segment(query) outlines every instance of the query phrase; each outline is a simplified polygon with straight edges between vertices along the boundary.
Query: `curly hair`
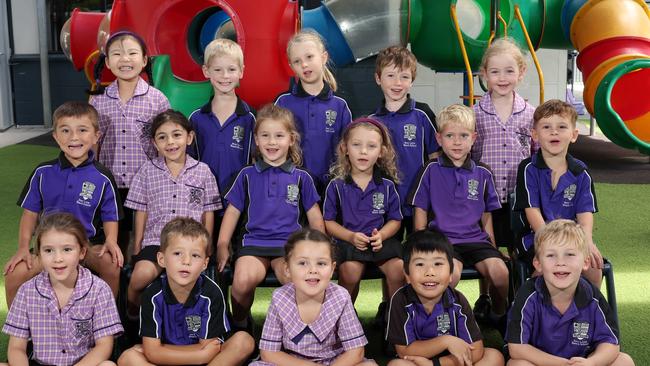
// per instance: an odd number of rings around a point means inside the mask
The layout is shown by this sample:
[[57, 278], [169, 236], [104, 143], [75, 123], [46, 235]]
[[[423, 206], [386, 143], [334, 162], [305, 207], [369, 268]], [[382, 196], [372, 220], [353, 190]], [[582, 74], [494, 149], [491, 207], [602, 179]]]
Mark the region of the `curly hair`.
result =
[[[266, 104], [258, 113], [253, 133], [256, 137], [260, 127], [265, 120], [272, 120], [281, 122], [287, 130], [291, 136], [293, 143], [289, 148], [288, 154], [287, 158], [291, 160], [295, 166], [302, 166], [302, 151], [300, 145], [300, 135], [297, 129], [292, 112], [285, 108], [272, 104]], [[254, 161], [262, 159], [261, 153], [257, 147], [253, 153], [253, 157]]]

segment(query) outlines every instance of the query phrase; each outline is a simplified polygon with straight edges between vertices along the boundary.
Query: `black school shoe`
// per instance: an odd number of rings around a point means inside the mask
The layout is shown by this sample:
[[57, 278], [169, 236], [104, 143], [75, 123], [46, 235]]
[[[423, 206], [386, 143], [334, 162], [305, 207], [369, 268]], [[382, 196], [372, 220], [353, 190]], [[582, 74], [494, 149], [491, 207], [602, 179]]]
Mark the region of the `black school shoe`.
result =
[[475, 318], [477, 322], [482, 323], [490, 323], [491, 305], [491, 299], [489, 295], [484, 294], [479, 296], [479, 297], [475, 303], [473, 309], [473, 313]]

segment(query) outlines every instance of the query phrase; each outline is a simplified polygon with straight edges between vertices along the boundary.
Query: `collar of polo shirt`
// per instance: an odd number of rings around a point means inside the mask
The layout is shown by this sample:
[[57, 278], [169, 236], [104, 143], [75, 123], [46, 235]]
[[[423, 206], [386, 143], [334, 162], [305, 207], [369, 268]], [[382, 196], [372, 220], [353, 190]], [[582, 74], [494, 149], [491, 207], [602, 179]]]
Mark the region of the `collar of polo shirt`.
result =
[[[567, 153], [566, 157], [567, 165], [568, 170], [576, 176], [580, 174], [585, 170], [585, 166], [579, 163], [572, 155]], [[541, 151], [538, 151], [534, 156], [533, 163], [537, 168], [542, 169], [550, 169], [543, 158]]]
[[[203, 277], [204, 276], [200, 275], [194, 285], [186, 301], [183, 305], [186, 307], [194, 306], [198, 299], [198, 295], [203, 284]], [[163, 292], [164, 299], [166, 303], [171, 305], [179, 303], [174, 294], [168, 283], [166, 275], [162, 275], [161, 277]]]
[[[455, 299], [452, 292], [449, 286], [444, 292], [441, 298], [441, 302], [444, 308], [447, 309], [453, 306]], [[421, 303], [421, 302], [415, 291], [411, 285], [406, 286], [406, 296], [407, 300], [411, 303]]]
[[[402, 114], [406, 114], [411, 112], [415, 107], [415, 100], [410, 97], [410, 94], [407, 94], [407, 98], [405, 102], [403, 104], [395, 113]], [[386, 115], [393, 112], [389, 111], [385, 106], [386, 102], [385, 98], [383, 99], [382, 100], [381, 107], [377, 110], [375, 114], [378, 115]]]
[[[71, 168], [75, 168], [75, 166], [66, 158], [65, 154], [61, 151], [58, 158], [59, 162], [60, 165], [62, 169]], [[80, 168], [82, 167], [93, 163], [95, 158], [94, 156], [94, 152], [90, 149], [88, 152], [88, 158], [76, 167], [76, 168]]]
[[[373, 170], [373, 174], [372, 179], [375, 184], [377, 186], [381, 184], [384, 177], [384, 174], [380, 168], [376, 167]], [[344, 181], [345, 183], [350, 184], [354, 183], [352, 176], [349, 174], [345, 176]]]
[[[586, 279], [582, 277], [580, 277], [574, 296], [574, 302], [578, 308], [584, 308], [588, 306], [591, 301], [593, 297], [593, 292], [592, 288]], [[535, 282], [535, 288], [537, 292], [541, 293], [544, 301], [547, 305], [551, 305], [551, 297], [545, 282], [542, 276], [538, 276]]]
[[[93, 286], [94, 280], [91, 271], [80, 265], [78, 265], [78, 277], [72, 294], [68, 302], [68, 305], [86, 296]], [[49, 279], [48, 272], [42, 271], [38, 276], [34, 284], [36, 291], [43, 297], [52, 300], [57, 299]]]
[[[442, 151], [439, 157], [440, 166], [454, 168], [456, 167], [446, 154]], [[475, 163], [471, 160], [470, 155], [468, 154], [464, 162], [460, 168], [462, 168], [471, 171], [475, 167]]]
[[[287, 159], [284, 163], [277, 167], [287, 173], [291, 173], [292, 172], [294, 167], [293, 162], [289, 159]], [[255, 166], [258, 171], [261, 172], [273, 167], [273, 166], [267, 163], [263, 160], [259, 160], [255, 162]]]
[[[331, 98], [332, 94], [331, 88], [327, 82], [324, 82], [323, 89], [315, 97], [321, 100], [327, 100]], [[308, 97], [313, 96], [305, 91], [300, 82], [296, 82], [292, 89], [292, 94], [293, 94], [299, 97]]]
[[[237, 94], [236, 96], [237, 98], [235, 113], [238, 116], [242, 116], [250, 112], [250, 110]], [[200, 109], [200, 113], [206, 114], [210, 114], [212, 113], [212, 109], [211, 104], [214, 98], [214, 96], [212, 96], [207, 103], [203, 105]]]

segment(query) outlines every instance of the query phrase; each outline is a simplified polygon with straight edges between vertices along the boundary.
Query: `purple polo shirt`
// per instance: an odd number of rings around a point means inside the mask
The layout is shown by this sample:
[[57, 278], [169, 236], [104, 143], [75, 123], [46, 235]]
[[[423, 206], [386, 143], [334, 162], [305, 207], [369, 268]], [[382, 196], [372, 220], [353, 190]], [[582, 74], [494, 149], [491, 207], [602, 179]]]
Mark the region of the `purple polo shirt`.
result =
[[272, 166], [261, 160], [252, 165], [248, 166], [240, 171], [231, 188], [225, 195], [227, 201], [242, 213], [244, 225], [242, 242], [242, 246], [273, 247], [282, 247], [290, 235], [301, 228], [307, 211], [317, 204], [320, 198], [316, 191], [313, 179], [307, 172], [294, 166], [290, 160], [277, 167]]
[[97, 110], [100, 116], [99, 123], [101, 135], [98, 143], [99, 147], [99, 161], [113, 173], [119, 188], [129, 188], [134, 176], [145, 162], [157, 156], [157, 152], [153, 144], [151, 136], [151, 123], [154, 116], [170, 108], [169, 102], [163, 93], [151, 86], [140, 77], [133, 95], [124, 105], [120, 100], [117, 80], [110, 84], [106, 89], [104, 94], [92, 96], [90, 102]]
[[253, 110], [242, 100], [238, 96], [235, 112], [222, 123], [218, 119], [211, 109], [212, 99], [206, 104], [192, 113], [189, 118], [195, 133], [194, 143], [188, 149], [188, 154], [198, 160], [207, 164], [218, 182], [220, 191], [227, 191], [239, 171], [245, 166], [250, 163], [255, 117]]
[[209, 339], [218, 338], [223, 342], [225, 334], [231, 330], [228, 322], [224, 296], [219, 286], [205, 275], [200, 275], [193, 287], [185, 303], [179, 303], [169, 285], [165, 274], [162, 274], [144, 290], [141, 296], [140, 321], [140, 336], [160, 339], [163, 344], [182, 345], [198, 344], [200, 339]]
[[[578, 213], [597, 212], [597, 207], [594, 183], [584, 163], [568, 154], [566, 158], [568, 169], [560, 178], [555, 189], [552, 188], [552, 171], [546, 164], [540, 151], [528, 159], [523, 160], [519, 165], [514, 211], [522, 211], [530, 207], [539, 208], [546, 223], [556, 219], [565, 219], [576, 220]], [[526, 229], [521, 240], [523, 245], [527, 250], [533, 248], [534, 233], [526, 223]], [[523, 212], [521, 217], [525, 218]]]
[[472, 147], [472, 157], [474, 161], [483, 163], [489, 166], [495, 178], [495, 184], [501, 203], [507, 203], [509, 194], [515, 191], [517, 168], [519, 163], [537, 150], [538, 146], [532, 139], [531, 132], [533, 125], [533, 115], [535, 108], [515, 92], [514, 96], [512, 113], [505, 122], [501, 120], [492, 102], [490, 93], [486, 93], [473, 108], [476, 118], [477, 139]]
[[436, 117], [427, 104], [417, 102], [409, 96], [400, 109], [394, 112], [387, 111], [384, 100], [382, 106], [371, 116], [383, 122], [389, 130], [397, 157], [397, 165], [402, 177], [402, 182], [396, 186], [402, 201], [402, 211], [405, 216], [412, 216], [412, 209], [406, 199], [415, 182], [415, 178], [422, 167], [429, 159], [429, 155], [437, 151], [439, 147], [435, 137], [436, 129]]
[[287, 92], [277, 97], [275, 104], [291, 110], [294, 116], [297, 128], [301, 137], [301, 146], [303, 154], [303, 162], [305, 169], [312, 174], [318, 187], [323, 188], [328, 181], [330, 165], [334, 162], [337, 145], [341, 138], [343, 130], [352, 121], [352, 115], [346, 101], [334, 93], [326, 82], [319, 95], [313, 96], [307, 93], [298, 82]]
[[118, 222], [122, 216], [122, 208], [118, 196], [116, 184], [110, 171], [95, 160], [93, 152], [89, 151], [88, 159], [76, 167], [71, 164], [62, 151], [57, 159], [39, 164], [34, 170], [24, 187], [17, 204], [23, 208], [36, 213], [68, 212], [72, 214], [84, 225], [88, 237], [92, 239], [100, 232], [104, 222]]
[[[325, 291], [325, 297], [318, 317], [314, 322], [307, 324], [302, 321], [296, 302], [295, 286], [292, 282], [274, 290], [260, 339], [259, 349], [276, 352], [283, 351], [297, 357], [321, 364], [328, 365], [344, 352], [350, 350], [363, 347], [368, 343], [348, 292], [342, 287], [333, 283], [329, 283]], [[267, 364], [262, 362], [250, 365], [263, 365]]]
[[181, 216], [190, 217], [200, 222], [204, 212], [219, 210], [222, 206], [216, 180], [206, 164], [197, 161], [187, 155], [185, 165], [177, 177], [173, 177], [167, 166], [163, 157], [159, 157], [145, 163], [133, 180], [132, 185], [124, 205], [135, 210], [147, 212], [147, 218], [142, 246], [143, 248], [150, 245], [160, 245], [160, 234], [164, 226], [174, 218]]
[[449, 239], [452, 244], [475, 243], [490, 243], [489, 235], [483, 230], [481, 223], [482, 213], [492, 211], [501, 208], [491, 173], [486, 167], [476, 164], [468, 156], [462, 167], [456, 167], [443, 152], [440, 157], [429, 162], [417, 179], [415, 187], [408, 202], [412, 205], [433, 214], [433, 219], [428, 223], [430, 228], [443, 232]]
[[600, 292], [584, 278], [580, 278], [575, 292], [573, 301], [563, 315], [552, 305], [550, 295], [543, 277], [539, 276], [528, 280], [518, 291], [512, 307], [509, 312], [507, 329], [505, 339], [506, 343], [529, 344], [540, 350], [553, 355], [565, 358], [578, 357], [587, 357], [601, 343], [619, 344], [618, 335], [619, 331], [609, 306]]
[[411, 285], [405, 285], [396, 292], [391, 299], [389, 310], [389, 317], [386, 338], [390, 344], [407, 346], [416, 341], [427, 340], [440, 336], [449, 335], [459, 338], [470, 344], [482, 339], [482, 335], [476, 322], [470, 305], [462, 293], [449, 287], [444, 292], [439, 302], [435, 304], [431, 314], [427, 312]]
[[115, 302], [109, 286], [102, 280], [94, 275], [86, 268], [79, 266], [79, 274], [73, 292], [64, 308], [59, 309], [58, 301], [49, 279], [48, 273], [44, 271], [27, 281], [20, 287], [7, 316], [2, 332], [11, 336], [26, 339], [31, 338], [34, 352], [33, 359], [41, 364], [50, 365], [73, 365], [81, 359], [94, 347], [97, 340], [107, 336], [115, 336], [121, 334], [123, 330]]
[[361, 232], [370, 236], [373, 229], [381, 229], [385, 223], [391, 220], [401, 221], [403, 217], [401, 211], [400, 198], [392, 181], [382, 177], [376, 168], [372, 178], [364, 192], [353, 180], [350, 175], [343, 179], [334, 179], [327, 185], [323, 207], [323, 215], [325, 220], [338, 222], [345, 228], [354, 232]]

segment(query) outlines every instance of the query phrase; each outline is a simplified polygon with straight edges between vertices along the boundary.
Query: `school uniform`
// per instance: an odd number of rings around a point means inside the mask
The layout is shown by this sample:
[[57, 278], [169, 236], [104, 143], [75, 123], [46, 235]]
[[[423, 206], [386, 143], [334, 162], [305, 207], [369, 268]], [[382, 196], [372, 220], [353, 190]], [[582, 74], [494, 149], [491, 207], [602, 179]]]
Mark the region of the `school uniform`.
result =
[[79, 274], [73, 291], [66, 305], [60, 310], [56, 295], [50, 283], [48, 273], [44, 271], [27, 281], [20, 287], [7, 316], [2, 332], [11, 336], [26, 339], [31, 338], [33, 345], [32, 359], [39, 364], [50, 365], [73, 365], [83, 358], [94, 346], [98, 339], [108, 336], [116, 336], [122, 333], [123, 329], [113, 296], [109, 286], [101, 279], [82, 266], [78, 266]]
[[434, 307], [429, 315], [411, 285], [405, 285], [396, 292], [391, 299], [389, 311], [389, 317], [386, 338], [388, 342], [394, 345], [402, 345], [407, 346], [416, 341], [427, 340], [440, 336], [449, 335], [459, 338], [470, 344], [483, 339], [471, 308], [467, 300], [462, 293], [450, 287], [446, 289], [438, 303]]
[[578, 357], [586, 357], [595, 350], [598, 345], [602, 343], [619, 344], [619, 331], [610, 308], [600, 291], [585, 279], [580, 278], [571, 304], [563, 315], [553, 306], [549, 292], [543, 277], [539, 276], [528, 280], [518, 291], [514, 302], [509, 312], [508, 326], [505, 338], [507, 343], [524, 344], [529, 344], [540, 350], [553, 355], [565, 358]]
[[433, 214], [428, 226], [445, 234], [453, 245], [456, 258], [463, 261], [467, 265], [473, 265], [477, 262], [492, 257], [501, 258], [500, 252], [492, 246], [489, 236], [480, 224], [483, 213], [492, 211], [501, 207], [494, 186], [492, 174], [486, 167], [478, 165], [468, 156], [462, 166], [458, 167], [443, 153], [440, 157], [429, 162], [417, 177], [413, 192], [408, 202], [412, 205]]
[[289, 160], [277, 167], [272, 166], [260, 159], [255, 164], [245, 167], [240, 171], [231, 188], [225, 195], [227, 202], [241, 212], [243, 226], [240, 230], [240, 236], [235, 239], [235, 257], [247, 255], [270, 257], [284, 256], [284, 245], [288, 237], [294, 232], [300, 229], [306, 217], [306, 212], [319, 202], [320, 198], [316, 191], [313, 179], [305, 170], [298, 168]]
[[194, 143], [188, 149], [188, 153], [194, 158], [209, 165], [212, 174], [216, 177], [220, 191], [227, 191], [239, 171], [250, 162], [253, 137], [253, 131], [255, 123], [255, 116], [253, 110], [238, 96], [235, 112], [223, 122], [218, 120], [212, 109], [212, 98], [205, 105], [191, 113], [189, 119], [195, 133]]
[[67, 212], [72, 214], [83, 224], [87, 234], [92, 243], [103, 244], [105, 239], [102, 224], [106, 222], [118, 222], [122, 216], [122, 208], [118, 193], [116, 184], [110, 171], [101, 164], [95, 160], [93, 151], [89, 151], [87, 159], [76, 167], [68, 160], [62, 151], [57, 159], [41, 163], [34, 170], [25, 185], [17, 203], [21, 208], [37, 213]]
[[[299, 358], [304, 359], [324, 365], [329, 365], [339, 356], [346, 351], [366, 346], [368, 342], [356, 313], [349, 294], [344, 288], [333, 283], [329, 283], [325, 291], [324, 301], [321, 307], [320, 314], [314, 322], [306, 324], [301, 320], [296, 299], [295, 287], [293, 283], [288, 283], [274, 291], [264, 325], [259, 345], [260, 350], [277, 352], [282, 351]], [[251, 363], [251, 366], [264, 366], [273, 364], [267, 362], [259, 361]]]
[[320, 193], [329, 179], [329, 167], [335, 161], [336, 148], [341, 138], [344, 129], [352, 120], [352, 114], [345, 100], [334, 93], [326, 82], [318, 95], [312, 96], [304, 90], [299, 81], [287, 92], [277, 97], [275, 104], [288, 109], [293, 113], [296, 125], [301, 137], [301, 147], [303, 154], [303, 160], [304, 168], [314, 176], [315, 183]]
[[159, 339], [162, 344], [181, 345], [189, 345], [198, 343], [202, 339], [212, 339], [216, 338], [224, 342], [225, 336], [230, 330], [223, 293], [216, 283], [203, 274], [198, 277], [185, 303], [179, 303], [169, 285], [167, 276], [163, 273], [143, 291], [141, 296], [140, 323], [140, 336]]
[[390, 133], [397, 157], [396, 163], [401, 173], [402, 183], [397, 185], [397, 190], [402, 200], [402, 211], [405, 217], [412, 218], [412, 207], [405, 201], [414, 183], [418, 173], [422, 167], [429, 159], [429, 155], [437, 151], [439, 147], [435, 137], [436, 129], [436, 117], [427, 104], [417, 102], [409, 97], [397, 111], [393, 112], [385, 109], [385, 99], [379, 108], [371, 116], [384, 123]]
[[[539, 208], [545, 222], [549, 222], [555, 219], [567, 219], [576, 220], [577, 214], [589, 212], [594, 213], [598, 211], [597, 207], [594, 183], [583, 162], [567, 154], [566, 159], [568, 170], [560, 177], [555, 190], [552, 186], [552, 171], [546, 164], [540, 151], [528, 159], [523, 160], [519, 165], [514, 210], [521, 212], [522, 221], [526, 219], [523, 211], [527, 208]], [[534, 234], [525, 220], [526, 228], [520, 239], [519, 245], [523, 255], [531, 260], [534, 254]]]
[[[361, 232], [368, 236], [372, 235], [373, 228], [379, 230], [390, 220], [402, 221], [400, 198], [394, 184], [391, 180], [382, 177], [379, 171], [375, 168], [372, 179], [365, 190], [361, 189], [349, 175], [342, 179], [334, 179], [328, 184], [323, 205], [323, 215], [325, 220], [337, 222], [347, 229], [356, 232]], [[348, 242], [338, 239], [338, 264], [347, 261], [380, 262], [397, 257], [401, 257], [401, 241], [393, 237], [382, 241], [382, 248], [377, 252], [370, 250], [361, 251]]]

